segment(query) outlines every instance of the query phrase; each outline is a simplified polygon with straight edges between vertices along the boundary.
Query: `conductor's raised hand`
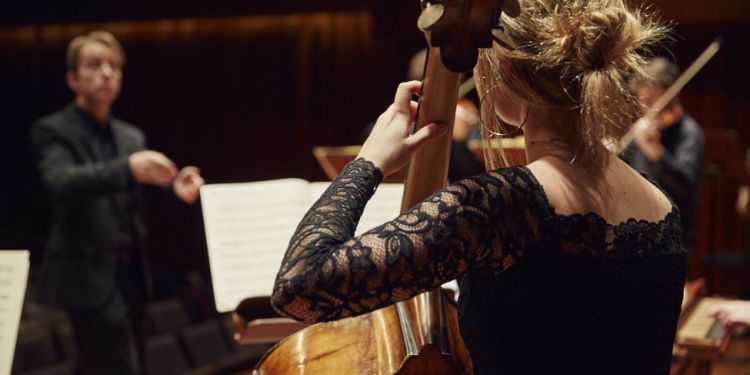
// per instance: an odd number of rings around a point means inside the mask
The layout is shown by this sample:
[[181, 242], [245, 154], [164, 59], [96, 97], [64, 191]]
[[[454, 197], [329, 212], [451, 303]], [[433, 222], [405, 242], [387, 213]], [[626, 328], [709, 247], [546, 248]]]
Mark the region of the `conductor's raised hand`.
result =
[[412, 81], [399, 84], [394, 101], [378, 118], [370, 135], [362, 147], [358, 156], [373, 163], [386, 176], [404, 167], [417, 149], [426, 143], [443, 135], [448, 131], [448, 127], [441, 124], [432, 123], [427, 125], [410, 135], [408, 131], [409, 124], [416, 118], [417, 103], [411, 100], [412, 94], [418, 93], [421, 83], [418, 81]]
[[175, 178], [173, 185], [173, 190], [176, 196], [187, 204], [191, 204], [195, 202], [199, 194], [199, 188], [205, 183], [203, 178], [200, 175], [200, 170], [196, 167], [192, 166], [188, 166], [181, 169]]
[[159, 185], [164, 186], [168, 185], [177, 174], [177, 169], [174, 163], [162, 153], [150, 150], [144, 150], [133, 153], [129, 157], [129, 166], [132, 174], [136, 181], [146, 184]]

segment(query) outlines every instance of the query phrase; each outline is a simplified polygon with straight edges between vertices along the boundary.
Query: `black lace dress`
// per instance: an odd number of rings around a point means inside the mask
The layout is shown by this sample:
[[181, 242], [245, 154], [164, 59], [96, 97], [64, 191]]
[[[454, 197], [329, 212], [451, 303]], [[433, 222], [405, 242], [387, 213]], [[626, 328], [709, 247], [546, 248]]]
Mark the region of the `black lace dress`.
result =
[[539, 183], [526, 167], [506, 168], [459, 181], [441, 190], [397, 218], [358, 237], [353, 237], [360, 215], [383, 176], [372, 164], [361, 159], [351, 162], [304, 217], [290, 243], [276, 281], [272, 302], [280, 313], [305, 321], [327, 321], [365, 313], [410, 297], [458, 277], [460, 284], [459, 314], [461, 331], [472, 357], [475, 374], [667, 374], [685, 277], [685, 254], [681, 244], [680, 216], [675, 208], [661, 222], [630, 221], [612, 226], [595, 214], [562, 216], [555, 213]]

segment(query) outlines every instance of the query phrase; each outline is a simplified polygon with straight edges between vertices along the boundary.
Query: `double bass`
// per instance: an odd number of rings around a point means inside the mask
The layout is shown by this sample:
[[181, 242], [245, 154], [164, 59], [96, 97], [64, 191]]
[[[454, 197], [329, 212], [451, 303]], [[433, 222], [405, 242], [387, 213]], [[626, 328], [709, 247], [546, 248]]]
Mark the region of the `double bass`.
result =
[[[282, 340], [269, 350], [255, 367], [253, 374], [323, 374], [340, 373], [363, 374], [472, 374], [472, 365], [470, 357], [459, 331], [456, 307], [439, 288], [373, 312], [336, 321], [312, 325]], [[417, 120], [412, 126], [412, 131], [434, 122], [445, 124], [452, 129], [459, 89], [460, 74], [473, 68], [478, 58], [478, 48], [490, 48], [494, 40], [504, 43], [500, 16], [503, 12], [512, 17], [518, 16], [520, 9], [517, 0], [421, 0], [422, 11], [417, 24], [425, 34], [430, 47], [422, 81]], [[446, 184], [452, 132], [447, 132], [444, 136], [425, 145], [411, 159], [405, 183], [405, 190], [401, 206], [403, 212]]]

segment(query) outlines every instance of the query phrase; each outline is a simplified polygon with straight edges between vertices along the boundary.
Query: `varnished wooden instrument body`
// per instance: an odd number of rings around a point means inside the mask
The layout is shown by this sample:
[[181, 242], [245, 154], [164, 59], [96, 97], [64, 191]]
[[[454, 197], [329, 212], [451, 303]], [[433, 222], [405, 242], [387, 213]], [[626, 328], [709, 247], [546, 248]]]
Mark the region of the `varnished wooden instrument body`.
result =
[[[426, 334], [420, 330], [417, 320], [424, 317], [414, 309], [420, 303], [408, 303], [409, 314], [414, 318], [412, 322], [416, 340], [414, 344], [421, 349], [414, 355], [409, 355], [409, 347], [405, 343], [400, 321], [396, 307], [392, 306], [364, 315], [331, 322], [312, 325], [284, 339], [266, 353], [254, 370], [254, 374], [372, 374], [376, 375], [449, 374], [470, 373], [470, 368], [459, 372], [455, 361], [441, 352], [438, 345], [427, 344], [425, 340]], [[453, 345], [463, 345], [455, 323], [449, 337]], [[446, 319], [456, 322], [457, 318], [455, 308], [448, 308]]]

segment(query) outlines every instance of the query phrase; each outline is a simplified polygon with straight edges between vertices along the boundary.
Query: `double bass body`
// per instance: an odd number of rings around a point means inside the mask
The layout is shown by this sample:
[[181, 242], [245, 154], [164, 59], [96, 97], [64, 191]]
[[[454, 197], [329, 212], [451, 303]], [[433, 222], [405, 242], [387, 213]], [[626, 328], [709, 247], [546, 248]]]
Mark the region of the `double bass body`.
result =
[[[467, 363], [457, 363], [450, 354], [446, 355], [441, 352], [439, 345], [426, 343], [430, 335], [422, 332], [417, 320], [424, 318], [415, 310], [420, 308], [416, 300], [407, 301], [408, 308], [415, 320], [410, 327], [415, 330], [405, 335], [402, 330], [396, 306], [392, 306], [359, 316], [331, 322], [316, 324], [284, 339], [266, 353], [254, 370], [254, 374], [375, 374], [380, 375], [403, 374], [471, 374], [470, 361], [466, 356]], [[454, 328], [448, 337], [456, 345], [463, 345], [458, 330]], [[447, 309], [450, 319], [456, 321], [455, 308]], [[414, 346], [404, 341], [411, 333], [415, 339]], [[420, 348], [418, 352], [409, 354], [415, 347]]]

